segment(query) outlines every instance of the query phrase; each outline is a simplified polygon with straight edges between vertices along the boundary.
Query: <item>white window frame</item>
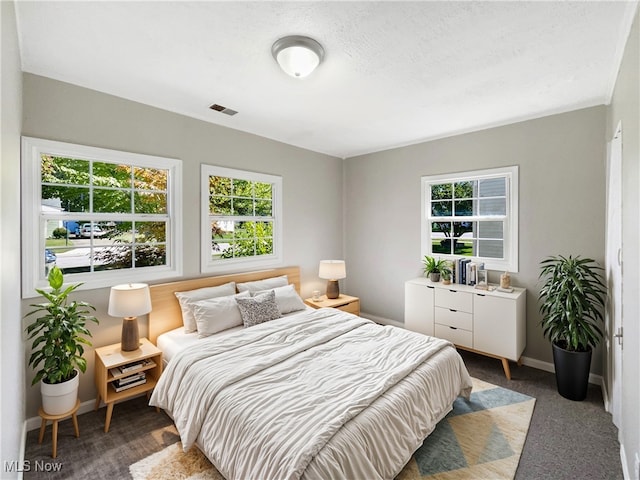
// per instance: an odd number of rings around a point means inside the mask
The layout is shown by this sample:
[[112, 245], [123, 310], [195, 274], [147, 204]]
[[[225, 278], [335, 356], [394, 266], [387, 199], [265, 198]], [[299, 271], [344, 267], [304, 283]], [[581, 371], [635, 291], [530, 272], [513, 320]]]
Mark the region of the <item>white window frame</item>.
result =
[[[34, 289], [48, 289], [48, 282], [44, 273], [44, 255], [45, 243], [44, 232], [47, 216], [41, 209], [41, 154], [56, 156], [168, 170], [167, 197], [167, 232], [166, 245], [167, 265], [152, 266], [115, 270], [74, 273], [68, 273], [64, 275], [65, 284], [82, 283], [78, 290], [84, 290], [107, 287], [121, 283], [140, 282], [179, 277], [183, 271], [182, 224], [182, 160], [126, 152], [29, 137], [22, 137], [22, 298], [31, 298], [38, 295]], [[107, 213], [81, 213], [82, 218], [91, 221], [102, 221]], [[78, 212], [68, 213], [69, 219], [76, 219]], [[144, 221], [146, 214], [140, 214], [135, 217]], [[111, 214], [107, 214], [112, 219], [120, 214]]]
[[[202, 164], [201, 169], [201, 272], [206, 273], [211, 272], [222, 273], [247, 269], [264, 268], [282, 265], [283, 259], [283, 196], [282, 177], [274, 175], [210, 165]], [[217, 176], [272, 184], [272, 216], [270, 220], [274, 221], [273, 234], [273, 254], [256, 256], [213, 260], [211, 253], [211, 222], [216, 220], [215, 216], [211, 215], [209, 209], [209, 176]], [[260, 217], [246, 217], [250, 220], [261, 221]]]
[[[431, 175], [421, 177], [421, 251], [422, 259], [425, 255], [434, 256], [432, 252], [431, 223], [437, 217], [431, 217], [431, 207], [430, 186], [434, 184], [451, 183], [501, 177], [506, 179], [506, 213], [504, 217], [503, 245], [504, 258], [499, 259], [484, 257], [474, 257], [457, 255], [435, 254], [439, 258], [449, 259], [464, 258], [484, 263], [487, 270], [497, 270], [517, 273], [519, 268], [518, 252], [519, 248], [518, 233], [519, 227], [518, 222], [519, 200], [519, 166], [511, 166], [449, 174]], [[477, 216], [463, 217], [469, 221], [484, 220], [490, 220], [496, 217], [475, 215]]]

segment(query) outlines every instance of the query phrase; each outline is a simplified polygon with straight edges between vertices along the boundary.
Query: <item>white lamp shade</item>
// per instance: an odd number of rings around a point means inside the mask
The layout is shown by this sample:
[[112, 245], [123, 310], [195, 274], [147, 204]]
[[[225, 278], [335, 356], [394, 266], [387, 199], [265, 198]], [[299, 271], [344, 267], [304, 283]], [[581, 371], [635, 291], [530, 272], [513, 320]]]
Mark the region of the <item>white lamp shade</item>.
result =
[[341, 260], [321, 260], [319, 268], [319, 277], [323, 279], [334, 280], [342, 279], [346, 277], [346, 268], [345, 261]]
[[128, 284], [118, 285], [111, 288], [109, 301], [108, 314], [115, 317], [135, 317], [149, 313], [152, 309], [149, 289], [147, 284], [132, 283], [134, 284]]

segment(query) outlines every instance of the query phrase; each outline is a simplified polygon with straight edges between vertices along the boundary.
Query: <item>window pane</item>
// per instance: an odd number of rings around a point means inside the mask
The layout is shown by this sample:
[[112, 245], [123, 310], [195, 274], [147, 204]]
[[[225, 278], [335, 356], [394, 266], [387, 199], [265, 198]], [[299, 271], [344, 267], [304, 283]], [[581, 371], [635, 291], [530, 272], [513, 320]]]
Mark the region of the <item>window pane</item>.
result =
[[431, 216], [452, 216], [452, 201], [435, 201], [431, 203]]
[[253, 216], [253, 201], [250, 199], [246, 199], [234, 198], [232, 203], [233, 207], [232, 211], [232, 215], [247, 216]]
[[255, 206], [256, 208], [255, 215], [259, 216], [272, 217], [272, 202], [269, 200], [256, 200]]
[[166, 191], [167, 187], [168, 171], [161, 169], [146, 168], [134, 167], [134, 185], [136, 189], [147, 190]]
[[485, 179], [479, 181], [479, 197], [504, 196], [506, 195], [505, 177], [501, 178]]
[[464, 256], [475, 256], [476, 240], [459, 239], [455, 239], [454, 246], [454, 254]]
[[479, 199], [479, 215], [506, 215], [506, 198], [493, 198], [491, 199]]
[[[89, 202], [90, 196], [88, 187], [77, 187], [55, 186], [42, 185], [42, 204], [46, 204], [51, 207], [54, 204], [59, 205], [58, 209], [69, 212], [89, 212]], [[47, 210], [44, 205], [40, 207], [42, 211]], [[55, 200], [52, 202], [44, 202], [44, 200]]]
[[459, 238], [465, 237], [466, 238], [472, 238], [474, 237], [473, 233], [476, 226], [475, 222], [453, 222], [453, 236]]
[[432, 233], [431, 237], [438, 237], [451, 236], [452, 232], [452, 222], [432, 222], [431, 226], [433, 227], [431, 229]]
[[239, 197], [244, 197], [249, 198], [253, 197], [253, 183], [249, 181], [238, 179], [233, 179], [233, 195]]
[[137, 243], [152, 242], [159, 242], [163, 243], [166, 242], [167, 236], [167, 222], [135, 222], [135, 226], [136, 230], [135, 239]]
[[432, 254], [445, 254], [447, 255], [452, 254], [452, 243], [450, 238], [444, 238], [440, 240], [436, 239], [432, 239]]
[[57, 157], [53, 157], [49, 155], [41, 155], [41, 177], [42, 183], [66, 184], [85, 185], [89, 185], [89, 162], [85, 160]]
[[479, 228], [478, 237], [481, 238], [499, 239], [503, 239], [503, 222], [499, 221], [483, 221], [479, 222]]
[[228, 197], [216, 196], [210, 197], [210, 213], [218, 215], [231, 215], [231, 199]]
[[93, 212], [102, 213], [109, 212], [126, 213], [131, 213], [131, 204], [130, 191], [94, 188]]
[[212, 194], [226, 196], [231, 196], [231, 185], [232, 183], [230, 178], [224, 177], [214, 176], [210, 176], [209, 181], [210, 193]]
[[464, 181], [462, 182], [456, 182], [454, 185], [454, 190], [455, 198], [460, 199], [469, 199], [474, 197], [474, 188], [477, 182], [475, 181]]
[[163, 193], [134, 192], [134, 204], [135, 208], [134, 213], [163, 214], [167, 214], [167, 195]]
[[166, 249], [164, 245], [135, 245], [135, 267], [157, 266], [166, 264]]
[[258, 182], [254, 182], [255, 193], [255, 197], [262, 199], [272, 199], [272, 184], [268, 183]]
[[131, 168], [130, 166], [99, 162], [94, 162], [92, 172], [92, 184], [98, 186], [105, 186], [127, 188], [131, 188]]
[[447, 199], [451, 199], [453, 190], [452, 184], [448, 183], [446, 184], [441, 184], [431, 185], [431, 199], [434, 200]]
[[479, 256], [489, 258], [503, 258], [503, 241], [499, 240], [479, 240]]
[[457, 200], [454, 202], [455, 206], [454, 216], [472, 216], [474, 212], [473, 211], [473, 206], [474, 200], [463, 200], [459, 201]]

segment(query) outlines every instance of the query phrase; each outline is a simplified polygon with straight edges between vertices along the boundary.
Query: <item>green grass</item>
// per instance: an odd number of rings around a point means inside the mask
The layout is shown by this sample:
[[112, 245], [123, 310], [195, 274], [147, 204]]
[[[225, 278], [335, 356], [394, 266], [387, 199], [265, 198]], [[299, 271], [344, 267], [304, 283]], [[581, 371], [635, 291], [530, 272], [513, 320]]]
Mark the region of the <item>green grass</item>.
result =
[[62, 239], [58, 239], [48, 238], [45, 242], [45, 248], [53, 248], [55, 254], [62, 253], [71, 250], [75, 248], [74, 244], [72, 240]]

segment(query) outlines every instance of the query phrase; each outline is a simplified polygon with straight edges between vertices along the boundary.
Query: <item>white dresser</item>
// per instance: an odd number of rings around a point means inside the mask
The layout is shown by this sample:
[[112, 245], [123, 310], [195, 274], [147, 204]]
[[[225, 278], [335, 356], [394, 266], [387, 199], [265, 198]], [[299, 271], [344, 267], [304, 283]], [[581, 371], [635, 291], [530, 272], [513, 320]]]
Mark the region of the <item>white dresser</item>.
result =
[[507, 378], [511, 378], [508, 359], [520, 363], [520, 357], [526, 345], [526, 289], [514, 288], [513, 293], [480, 290], [470, 286], [455, 284], [446, 285], [433, 282], [426, 278], [417, 278], [405, 282], [405, 328], [425, 334], [449, 340], [458, 347], [502, 360], [503, 367]]

